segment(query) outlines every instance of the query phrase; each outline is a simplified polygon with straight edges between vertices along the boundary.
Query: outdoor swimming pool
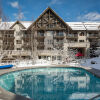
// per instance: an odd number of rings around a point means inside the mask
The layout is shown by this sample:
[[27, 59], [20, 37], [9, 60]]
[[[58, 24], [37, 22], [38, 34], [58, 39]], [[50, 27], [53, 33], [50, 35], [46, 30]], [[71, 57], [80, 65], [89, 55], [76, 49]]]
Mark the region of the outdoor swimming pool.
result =
[[34, 100], [88, 100], [93, 97], [99, 94], [100, 94], [100, 79], [96, 77], [90, 73], [85, 70], [81, 68], [65, 68], [59, 67], [61, 68], [40, 68], [30, 69], [19, 71], [13, 72], [0, 76], [0, 86], [5, 89], [16, 94], [19, 94], [25, 96]]

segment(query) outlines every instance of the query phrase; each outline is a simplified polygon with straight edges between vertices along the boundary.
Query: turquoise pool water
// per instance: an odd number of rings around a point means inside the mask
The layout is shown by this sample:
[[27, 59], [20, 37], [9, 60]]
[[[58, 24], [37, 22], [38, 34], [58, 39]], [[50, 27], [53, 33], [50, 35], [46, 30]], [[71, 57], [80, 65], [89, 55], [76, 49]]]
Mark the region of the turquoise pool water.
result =
[[[0, 86], [5, 89], [16, 94], [19, 94], [25, 96], [34, 100], [88, 100], [93, 97], [99, 94], [100, 94], [100, 79], [96, 77], [90, 73], [83, 69], [79, 68], [39, 68], [35, 69], [31, 69], [19, 71], [13, 72], [0, 76]], [[99, 100], [100, 100], [100, 98], [98, 99]]]

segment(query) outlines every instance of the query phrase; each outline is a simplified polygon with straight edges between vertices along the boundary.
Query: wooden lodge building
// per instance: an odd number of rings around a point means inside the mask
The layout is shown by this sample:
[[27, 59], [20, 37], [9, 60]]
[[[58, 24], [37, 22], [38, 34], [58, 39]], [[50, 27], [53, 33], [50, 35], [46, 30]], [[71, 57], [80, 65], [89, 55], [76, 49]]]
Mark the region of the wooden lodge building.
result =
[[76, 50], [78, 51], [76, 52], [80, 52], [85, 56], [89, 55], [90, 51], [90, 47], [91, 48], [99, 46], [99, 27], [100, 23], [98, 22], [66, 22], [59, 17], [52, 9], [48, 7], [34, 22], [30, 21], [25, 21], [7, 22], [2, 22], [2, 19], [0, 22], [0, 52], [1, 56], [0, 58], [3, 60], [9, 59], [9, 60], [13, 59], [12, 60], [18, 59], [19, 57], [22, 59], [29, 59], [33, 57], [34, 58], [53, 60], [57, 59], [60, 60], [62, 55], [66, 55], [66, 57], [68, 53], [69, 52], [65, 53], [66, 49], [67, 51], [71, 49]]

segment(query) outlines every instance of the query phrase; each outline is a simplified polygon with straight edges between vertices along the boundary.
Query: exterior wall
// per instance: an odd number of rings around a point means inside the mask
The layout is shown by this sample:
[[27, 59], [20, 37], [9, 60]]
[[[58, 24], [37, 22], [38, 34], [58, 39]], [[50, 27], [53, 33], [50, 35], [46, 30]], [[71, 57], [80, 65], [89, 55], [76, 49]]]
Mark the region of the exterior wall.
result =
[[2, 32], [0, 32], [0, 52], [2, 49], [3, 42], [2, 39]]
[[[17, 24], [12, 28], [15, 30], [14, 33], [14, 38], [15, 36], [14, 43], [14, 50], [18, 50], [16, 49], [22, 50], [23, 40], [22, 39], [23, 35], [23, 31], [20, 30], [24, 28], [19, 24]], [[17, 43], [17, 41], [20, 41], [20, 43]]]
[[[15, 29], [14, 34], [15, 39], [14, 40], [14, 50], [12, 50], [12, 56], [28, 56], [32, 57], [30, 56], [36, 57], [40, 56], [45, 57], [43, 56], [50, 57], [52, 60], [55, 56], [57, 60], [57, 56], [62, 56], [61, 51], [61, 49], [57, 50], [56, 46], [57, 47], [58, 47], [60, 43], [63, 47], [62, 52], [66, 51], [67, 50], [69, 49], [67, 48], [83, 48], [84, 54], [86, 56], [88, 56], [88, 51], [90, 47], [91, 42], [88, 41], [87, 38], [88, 37], [90, 36], [88, 35], [89, 36], [84, 35], [86, 36], [82, 36], [78, 35], [81, 33], [79, 32], [75, 32], [78, 37], [77, 36], [77, 41], [75, 42], [72, 41], [76, 38], [74, 37], [73, 36], [73, 32], [70, 36], [70, 38], [65, 38], [69, 36], [67, 33], [63, 32], [63, 37], [56, 34], [59, 34], [55, 31], [45, 31], [44, 34], [43, 41], [44, 39], [43, 43], [44, 45], [44, 49], [38, 49], [37, 45], [36, 44], [36, 43], [38, 44], [41, 40], [40, 36], [37, 35], [37, 31], [34, 31], [36, 35], [37, 38], [39, 38], [39, 42], [38, 40], [34, 40], [35, 39], [30, 37], [29, 41], [30, 40], [33, 39], [33, 46], [34, 44], [35, 46], [33, 48], [33, 53], [35, 54], [31, 55], [31, 53], [32, 49], [29, 49], [28, 51], [23, 48], [23, 44], [24, 45], [29, 42], [24, 42], [24, 40], [22, 39], [24, 36], [26, 31], [21, 31], [21, 30], [23, 27], [17, 24], [12, 28]], [[0, 39], [1, 51], [2, 49], [2, 43], [3, 43], [2, 39]], [[22, 42], [19, 44], [17, 44], [16, 41], [19, 40]], [[1, 31], [0, 37], [2, 38], [2, 33]], [[79, 40], [84, 40], [84, 42], [80, 42]], [[17, 50], [17, 48], [20, 48], [20, 50]], [[70, 42], [67, 41], [71, 40], [70, 41]], [[51, 40], [51, 44], [50, 42]], [[52, 49], [49, 49], [50, 48]], [[64, 56], [64, 53], [63, 54]], [[66, 54], [67, 56], [67, 53]]]
[[53, 49], [53, 36], [54, 32], [52, 31], [46, 31], [45, 36], [44, 43], [46, 51], [47, 50]]

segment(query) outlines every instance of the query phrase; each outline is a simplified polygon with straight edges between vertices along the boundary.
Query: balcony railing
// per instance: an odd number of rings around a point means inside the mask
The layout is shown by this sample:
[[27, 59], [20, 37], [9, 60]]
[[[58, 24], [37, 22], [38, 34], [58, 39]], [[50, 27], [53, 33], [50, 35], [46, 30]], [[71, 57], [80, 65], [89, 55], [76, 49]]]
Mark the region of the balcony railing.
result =
[[99, 38], [100, 36], [97, 34], [90, 34], [89, 33], [88, 38]]
[[12, 55], [13, 56], [18, 55], [16, 56], [20, 55], [24, 55], [22, 56], [27, 55], [31, 55], [31, 53], [32, 52], [28, 51], [23, 50], [25, 51], [19, 50], [4, 50], [1, 52], [6, 52], [7, 55]]
[[38, 46], [44, 46], [44, 42], [38, 42], [38, 44], [37, 42]]
[[59, 52], [59, 50], [38, 50], [38, 54], [41, 55], [55, 55], [53, 54], [57, 55]]
[[54, 38], [64, 38], [64, 35], [55, 35]]
[[69, 47], [90, 47], [90, 43], [88, 42], [69, 42], [71, 43], [67, 43], [65, 44]]
[[45, 36], [43, 35], [37, 35], [37, 38], [45, 38]]
[[66, 38], [78, 38], [78, 35], [67, 35]]

